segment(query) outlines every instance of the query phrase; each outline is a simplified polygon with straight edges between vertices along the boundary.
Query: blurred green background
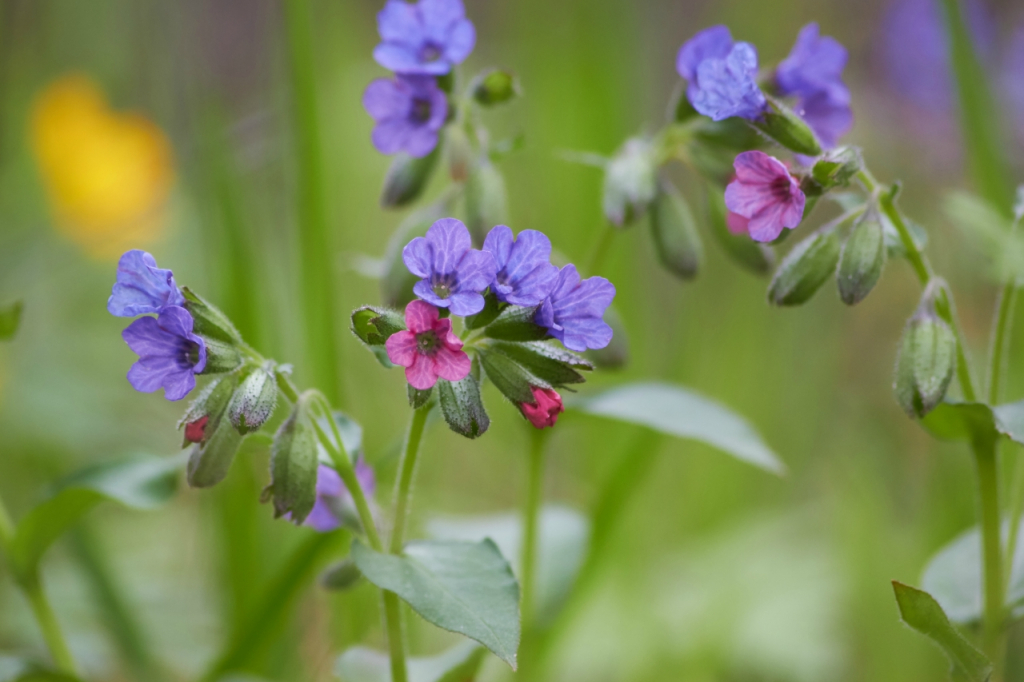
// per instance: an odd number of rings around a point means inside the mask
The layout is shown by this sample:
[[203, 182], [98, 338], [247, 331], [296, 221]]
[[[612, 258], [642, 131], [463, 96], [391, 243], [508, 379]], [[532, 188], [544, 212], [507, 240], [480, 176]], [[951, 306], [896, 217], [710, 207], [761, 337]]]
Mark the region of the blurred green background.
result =
[[[916, 304], [919, 288], [906, 264], [893, 261], [873, 296], [847, 310], [828, 285], [807, 307], [770, 310], [763, 295], [767, 283], [740, 270], [708, 240], [705, 268], [695, 283], [681, 284], [658, 267], [644, 222], [616, 236], [604, 272], [618, 287], [617, 305], [629, 330], [632, 362], [621, 372], [597, 372], [585, 390], [645, 377], [680, 382], [728, 405], [749, 418], [790, 467], [779, 479], [696, 444], [665, 440], [637, 495], [621, 508], [609, 559], [563, 627], [550, 662], [549, 679], [766, 682], [838, 680], [919, 681], [942, 679], [947, 665], [938, 650], [899, 623], [889, 580], [917, 584], [927, 556], [974, 522], [973, 470], [966, 449], [935, 443], [903, 415], [891, 396], [891, 371], [902, 325]], [[32, 149], [33, 103], [46, 86], [74, 71], [91, 77], [117, 111], [135, 110], [157, 124], [171, 142], [174, 178], [159, 233], [143, 231], [138, 238], [177, 278], [228, 309], [255, 347], [279, 360], [295, 362], [300, 383], [316, 383], [303, 366], [297, 295], [296, 165], [281, 7], [272, 0], [90, 0], [0, 0], [0, 301], [25, 299], [24, 325], [15, 340], [0, 346], [0, 491], [16, 518], [43, 494], [49, 482], [84, 465], [139, 452], [171, 455], [180, 447], [174, 424], [184, 406], [132, 391], [124, 376], [134, 357], [118, 336], [126, 323], [104, 311], [117, 258], [88, 247], [88, 237], [54, 212]], [[627, 136], [660, 126], [673, 87], [675, 51], [694, 32], [717, 22], [758, 46], [764, 64], [784, 57], [803, 23], [814, 20], [848, 47], [856, 126], [847, 140], [862, 146], [876, 176], [906, 181], [902, 205], [930, 231], [930, 257], [952, 284], [975, 356], [983, 352], [996, 288], [980, 276], [986, 266], [940, 213], [941, 196], [966, 184], [954, 113], [918, 109], [889, 84], [880, 44], [885, 2], [872, 1], [466, 0], [479, 40], [462, 73], [500, 64], [519, 73], [526, 96], [487, 117], [497, 136], [524, 133], [526, 147], [504, 162], [513, 230], [543, 229], [562, 253], [583, 261], [603, 227], [599, 171], [559, 160], [563, 149], [611, 153]], [[199, 675], [289, 552], [311, 532], [276, 520], [257, 497], [268, 476], [265, 455], [238, 458], [227, 483], [214, 491], [184, 491], [165, 509], [143, 515], [106, 505], [89, 517], [77, 541], [59, 543], [45, 563], [44, 577], [77, 658], [93, 680], [134, 679], [105, 625], [83, 559], [82, 542], [100, 554], [141, 622], [143, 636], [175, 680]], [[379, 188], [389, 161], [372, 148], [361, 90], [384, 71], [372, 61], [378, 1], [312, 0], [315, 62], [339, 326], [355, 306], [379, 302], [377, 284], [352, 267], [360, 254], [379, 256], [403, 215], [378, 207]], [[488, 388], [492, 431], [473, 443], [436, 426], [427, 432], [412, 527], [420, 535], [430, 515], [486, 513], [516, 508], [521, 502], [528, 433], [516, 411]], [[360, 641], [381, 644], [376, 595], [368, 585], [341, 596], [318, 589], [310, 572], [304, 598], [250, 671], [265, 680], [329, 680], [337, 652]], [[383, 371], [350, 334], [342, 333], [338, 348], [344, 371], [341, 407], [365, 426], [367, 456], [382, 480], [377, 500], [387, 504], [407, 409], [401, 373]], [[586, 510], [614, 464], [641, 431], [569, 413], [551, 435], [547, 499]], [[0, 575], [0, 652], [44, 653], [38, 630], [8, 576]], [[1000, 41], [1024, 20], [1019, 4], [988, 1]], [[231, 296], [225, 283], [242, 253], [256, 263], [246, 297]], [[412, 644], [416, 653], [437, 652], [447, 639], [412, 619]], [[1024, 398], [1024, 367], [1012, 361], [1006, 399]], [[1007, 146], [1019, 172], [1020, 147], [1007, 117]], [[233, 241], [229, 224], [242, 225], [247, 239]], [[1010, 358], [1022, 357], [1024, 334], [1018, 334]], [[508, 676], [491, 660], [487, 679]], [[1019, 627], [1012, 646], [1024, 649]]]

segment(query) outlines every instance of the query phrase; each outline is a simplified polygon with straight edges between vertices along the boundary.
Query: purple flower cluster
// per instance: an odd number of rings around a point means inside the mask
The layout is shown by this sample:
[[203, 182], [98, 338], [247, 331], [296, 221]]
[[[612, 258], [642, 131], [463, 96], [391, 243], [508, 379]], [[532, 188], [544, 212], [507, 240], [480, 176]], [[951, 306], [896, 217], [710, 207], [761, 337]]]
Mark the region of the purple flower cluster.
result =
[[438, 86], [436, 77], [446, 75], [469, 55], [475, 44], [475, 30], [473, 24], [468, 20], [461, 0], [421, 0], [414, 4], [399, 0], [389, 0], [378, 16], [378, 28], [382, 41], [374, 50], [374, 59], [383, 66], [395, 72], [395, 79], [377, 79], [364, 92], [363, 105], [376, 123], [372, 138], [375, 147], [384, 154], [403, 152], [415, 157], [422, 157], [431, 152], [438, 144], [438, 135], [448, 116], [449, 108], [446, 95]]
[[[687, 95], [695, 110], [717, 121], [735, 116], [755, 121], [767, 112], [769, 102], [758, 83], [758, 55], [753, 45], [743, 42], [734, 42], [727, 26], [714, 26], [698, 33], [681, 47], [677, 57], [677, 71], [687, 82]], [[817, 24], [813, 23], [802, 28], [791, 54], [780, 63], [775, 73], [775, 85], [780, 95], [797, 97], [796, 111], [812, 128], [826, 148], [833, 147], [852, 124], [849, 91], [840, 78], [847, 60], [847, 51], [835, 39], [820, 36]]]
[[148, 253], [138, 250], [130, 250], [121, 257], [118, 264], [117, 276], [107, 307], [110, 313], [119, 317], [131, 317], [155, 313], [157, 317], [143, 317], [132, 322], [122, 333], [125, 342], [140, 357], [128, 372], [128, 380], [135, 389], [142, 392], [153, 392], [163, 387], [167, 400], [180, 400], [195, 387], [195, 375], [204, 370], [207, 358], [206, 345], [202, 338], [193, 333], [194, 319], [184, 307], [185, 299], [177, 286], [170, 270], [158, 268], [154, 258]]
[[484, 293], [488, 288], [502, 304], [538, 308], [533, 319], [568, 348], [577, 351], [603, 348], [611, 341], [612, 331], [602, 318], [615, 295], [615, 288], [607, 279], [600, 277], [581, 279], [575, 267], [570, 264], [560, 269], [550, 263], [551, 241], [540, 231], [525, 230], [516, 237], [509, 227], [502, 225], [494, 227], [485, 239], [483, 250], [472, 249], [470, 233], [464, 224], [452, 217], [435, 222], [425, 236], [413, 239], [403, 250], [403, 259], [409, 271], [421, 279], [413, 288], [418, 297], [435, 306], [449, 308], [454, 315], [465, 316], [479, 313], [485, 306]]

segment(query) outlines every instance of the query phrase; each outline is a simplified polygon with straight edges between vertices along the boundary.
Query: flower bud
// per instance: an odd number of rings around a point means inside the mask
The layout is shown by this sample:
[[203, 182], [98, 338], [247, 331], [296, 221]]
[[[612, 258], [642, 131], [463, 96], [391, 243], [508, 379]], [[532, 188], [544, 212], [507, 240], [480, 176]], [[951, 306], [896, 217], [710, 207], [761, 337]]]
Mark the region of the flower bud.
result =
[[335, 591], [342, 591], [347, 590], [356, 585], [362, 577], [361, 572], [352, 559], [345, 559], [327, 568], [320, 576], [320, 585], [325, 589]]
[[396, 155], [386, 175], [381, 198], [381, 205], [385, 208], [395, 208], [403, 206], [415, 200], [424, 190], [436, 167], [439, 158], [442, 145], [439, 140], [438, 145], [428, 154], [420, 159], [401, 153]]
[[782, 261], [769, 286], [768, 295], [769, 302], [778, 306], [790, 306], [801, 305], [811, 298], [827, 279], [835, 272], [840, 255], [841, 245], [836, 229], [819, 231], [797, 244]]
[[480, 437], [489, 427], [489, 419], [480, 396], [478, 379], [472, 374], [456, 382], [450, 382], [444, 379], [438, 379], [436, 386], [442, 413], [452, 431], [470, 439]]
[[205, 375], [230, 372], [241, 366], [243, 359], [240, 351], [237, 346], [217, 339], [204, 338], [207, 358], [206, 365], [200, 374]]
[[810, 156], [817, 156], [821, 154], [822, 150], [816, 137], [806, 122], [779, 100], [767, 96], [768, 109], [760, 118], [751, 122], [753, 126], [782, 146], [795, 153]]
[[645, 213], [656, 192], [656, 163], [654, 147], [649, 140], [640, 137], [627, 140], [605, 167], [605, 176], [603, 194], [603, 209], [606, 217], [612, 224], [621, 227], [629, 224]]
[[297, 525], [301, 524], [311, 512], [316, 501], [316, 490], [318, 463], [318, 453], [315, 432], [310, 422], [308, 394], [303, 394], [295, 405], [287, 420], [280, 426], [275, 436], [271, 451], [271, 482], [263, 491], [261, 501], [273, 500], [275, 519], [289, 513], [291, 521]]
[[216, 340], [232, 346], [242, 343], [241, 335], [224, 313], [187, 287], [182, 287], [181, 291], [185, 298], [184, 306], [191, 315], [194, 321], [193, 332], [206, 340], [209, 346], [209, 340]]
[[555, 390], [536, 387], [532, 387], [533, 401], [521, 403], [519, 407], [524, 416], [534, 427], [541, 429], [554, 426], [560, 413], [565, 412], [561, 397]]
[[877, 217], [869, 216], [857, 223], [843, 247], [837, 273], [837, 281], [841, 299], [848, 305], [855, 305], [865, 298], [878, 281], [886, 260], [886, 252], [883, 226]]
[[364, 306], [353, 311], [351, 318], [351, 328], [353, 332], [363, 343], [373, 346], [383, 346], [391, 335], [406, 328], [402, 313], [392, 309]]
[[475, 245], [482, 245], [487, 232], [496, 225], [508, 223], [507, 193], [503, 175], [489, 159], [483, 158], [472, 172], [465, 188], [466, 224], [470, 231]]
[[728, 223], [728, 211], [724, 201], [724, 190], [719, 186], [707, 182], [707, 202], [709, 223], [712, 235], [718, 243], [737, 264], [756, 275], [767, 275], [775, 265], [775, 254], [771, 247], [754, 241], [747, 233], [737, 234], [730, 231]]
[[511, 72], [499, 69], [493, 69], [478, 76], [471, 87], [473, 97], [476, 102], [484, 106], [492, 106], [509, 101], [520, 94], [520, 85], [517, 77]]
[[242, 435], [258, 430], [271, 416], [276, 406], [277, 396], [277, 385], [272, 366], [264, 366], [253, 369], [243, 381], [232, 397], [228, 410], [230, 421]]
[[178, 429], [185, 427], [183, 448], [192, 443], [201, 443], [207, 439], [216, 423], [224, 413], [233, 394], [238, 380], [237, 375], [228, 375], [219, 377], [209, 382], [192, 402], [178, 423]]
[[190, 486], [199, 488], [215, 486], [226, 476], [241, 441], [241, 436], [226, 417], [230, 400], [238, 384], [238, 374], [232, 373], [212, 381], [191, 404], [179, 424], [186, 426], [186, 442], [194, 442], [187, 468], [187, 481]]
[[703, 248], [692, 211], [685, 199], [671, 184], [663, 182], [651, 206], [650, 219], [653, 241], [660, 261], [667, 270], [681, 279], [690, 280], [696, 276], [703, 257]]
[[932, 301], [925, 299], [905, 328], [895, 369], [894, 389], [898, 403], [912, 417], [923, 417], [941, 402], [945, 395], [955, 370], [957, 341], [953, 332], [948, 325], [935, 314]]
[[811, 177], [824, 191], [836, 187], [846, 186], [863, 168], [864, 164], [861, 150], [856, 147], [845, 147], [829, 152], [816, 162], [812, 170]]

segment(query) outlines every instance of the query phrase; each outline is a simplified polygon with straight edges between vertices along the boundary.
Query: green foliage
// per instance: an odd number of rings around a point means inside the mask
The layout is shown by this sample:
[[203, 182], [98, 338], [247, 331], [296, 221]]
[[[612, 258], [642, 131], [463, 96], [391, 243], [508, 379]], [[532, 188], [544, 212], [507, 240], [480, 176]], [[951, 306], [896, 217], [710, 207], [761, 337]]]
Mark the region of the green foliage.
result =
[[441, 410], [446, 422], [453, 431], [468, 438], [477, 438], [489, 429], [490, 421], [481, 399], [478, 380], [471, 374], [456, 382], [450, 382], [444, 379], [438, 379], [436, 386]]
[[886, 261], [886, 252], [883, 228], [880, 221], [875, 218], [866, 218], [856, 225], [843, 247], [837, 271], [837, 281], [841, 300], [848, 305], [855, 305], [864, 299], [870, 292], [878, 281]]
[[206, 412], [209, 418], [204, 430], [203, 440], [192, 447], [187, 469], [187, 481], [190, 486], [199, 488], [210, 487], [223, 480], [230, 468], [241, 442], [242, 437], [227, 417], [228, 400], [221, 400], [224, 395], [233, 395], [239, 378], [233, 373], [216, 385], [209, 396], [201, 394], [197, 401], [205, 400], [211, 411]]
[[481, 74], [475, 79], [471, 89], [476, 102], [485, 106], [492, 106], [510, 101], [521, 94], [521, 86], [517, 77], [512, 72], [501, 69], [491, 69]]
[[33, 662], [19, 658], [0, 655], [0, 682], [80, 682], [79, 678], [69, 674], [49, 669]]
[[578, 370], [589, 371], [593, 369], [593, 364], [571, 351], [549, 342], [537, 341], [522, 343], [494, 342], [488, 345], [488, 350], [504, 355], [522, 366], [530, 375], [551, 387], [560, 387], [572, 384], [584, 383], [585, 379]]
[[271, 484], [264, 490], [261, 501], [273, 500], [275, 519], [289, 513], [292, 522], [299, 525], [305, 520], [315, 504], [318, 463], [318, 451], [315, 431], [309, 421], [311, 417], [307, 400], [301, 397], [286, 421], [281, 424], [275, 436], [271, 457]]
[[939, 604], [927, 593], [893, 580], [893, 586], [902, 619], [907, 625], [929, 638], [939, 646], [950, 660], [954, 679], [972, 682], [987, 682], [992, 672], [992, 666], [985, 656], [966, 640], [960, 632], [952, 625]]
[[567, 407], [594, 415], [646, 426], [664, 434], [701, 441], [717, 448], [741, 460], [776, 474], [784, 473], [784, 465], [746, 420], [718, 403], [685, 388], [665, 383], [647, 382], [625, 385], [596, 395], [569, 402]]
[[674, 275], [685, 280], [693, 279], [697, 274], [703, 259], [703, 246], [697, 228], [696, 221], [688, 203], [675, 187], [666, 181], [661, 183], [650, 209], [650, 222], [655, 249], [661, 264]]
[[437, 165], [443, 145], [440, 139], [437, 145], [429, 154], [421, 158], [414, 158], [402, 152], [396, 155], [386, 175], [380, 201], [382, 206], [386, 208], [397, 208], [405, 206], [412, 202], [420, 196], [428, 183]]
[[23, 309], [23, 304], [21, 300], [16, 302], [0, 307], [0, 341], [9, 340], [13, 338], [19, 328]]
[[495, 320], [501, 311], [502, 307], [493, 291], [488, 291], [484, 298], [485, 302], [484, 308], [478, 313], [464, 318], [466, 329], [473, 330], [485, 327]]
[[488, 325], [485, 330], [485, 335], [490, 338], [509, 341], [533, 341], [548, 338], [547, 329], [537, 324], [533, 321], [536, 309], [532, 307], [510, 306], [502, 311], [493, 322]]
[[905, 328], [895, 369], [894, 389], [897, 401], [910, 417], [923, 417], [934, 409], [943, 399], [954, 374], [956, 363], [957, 339], [947, 323], [930, 312], [919, 312], [912, 317]]
[[448, 541], [422, 541], [409, 543], [400, 556], [378, 553], [357, 540], [353, 542], [352, 557], [366, 578], [380, 588], [394, 592], [426, 620], [442, 628], [462, 634], [484, 645], [515, 670], [520, 635], [519, 588], [511, 569], [493, 541], [486, 539], [479, 543]]
[[353, 332], [363, 343], [373, 346], [383, 346], [391, 335], [406, 328], [403, 315], [398, 311], [386, 308], [364, 306], [353, 311], [351, 318], [351, 328]]
[[476, 163], [469, 176], [465, 189], [466, 224], [476, 244], [481, 246], [487, 232], [496, 225], [508, 222], [508, 206], [507, 191], [504, 178], [497, 166], [486, 157]]
[[328, 590], [337, 591], [342, 591], [350, 589], [359, 583], [362, 577], [361, 572], [352, 559], [345, 559], [330, 566], [321, 574], [319, 582], [321, 587]]
[[[434, 657], [424, 658], [411, 658], [407, 660], [409, 682], [474, 682], [487, 650], [472, 642], [463, 642]], [[345, 682], [391, 682], [390, 662], [387, 654], [364, 647], [354, 647], [346, 651], [338, 658], [335, 669], [335, 675]]]
[[769, 302], [778, 306], [796, 306], [807, 302], [836, 270], [840, 255], [841, 245], [837, 229], [830, 229], [816, 232], [799, 243], [788, 253], [779, 266], [769, 286], [768, 293]]
[[810, 156], [818, 156], [822, 151], [815, 135], [807, 123], [781, 101], [769, 96], [768, 101], [769, 109], [760, 119], [750, 122], [754, 127], [787, 149], [795, 153]]

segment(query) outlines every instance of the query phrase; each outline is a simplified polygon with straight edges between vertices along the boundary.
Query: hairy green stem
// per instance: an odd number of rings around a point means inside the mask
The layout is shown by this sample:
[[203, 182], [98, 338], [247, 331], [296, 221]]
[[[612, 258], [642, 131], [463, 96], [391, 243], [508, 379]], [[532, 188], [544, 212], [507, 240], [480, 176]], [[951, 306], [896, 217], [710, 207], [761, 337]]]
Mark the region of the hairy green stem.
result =
[[989, 370], [987, 378], [988, 392], [988, 401], [991, 406], [998, 404], [1000, 397], [1001, 381], [1005, 367], [1005, 353], [1008, 346], [1013, 322], [1014, 305], [1016, 298], [1016, 282], [1012, 280], [1005, 284], [999, 294], [994, 323]]
[[1002, 678], [1000, 673], [1005, 647], [1004, 624], [1004, 592], [1003, 567], [1000, 528], [1000, 514], [996, 451], [997, 441], [994, 437], [973, 443], [978, 477], [983, 556], [984, 594], [983, 647], [995, 668], [991, 682], [997, 682]]
[[521, 563], [521, 617], [524, 631], [533, 625], [536, 602], [535, 586], [538, 555], [539, 525], [543, 495], [544, 451], [546, 431], [532, 428], [528, 467], [527, 489], [524, 512], [524, 530]]
[[406, 437], [405, 444], [399, 468], [399, 477], [396, 485], [395, 512], [389, 546], [389, 552], [393, 554], [400, 554], [403, 548], [406, 524], [411, 501], [412, 485], [417, 464], [421, 439], [430, 409], [429, 404], [413, 411]]
[[1004, 578], [1007, 586], [1012, 578], [1013, 564], [1017, 549], [1021, 523], [1021, 518], [1024, 514], [1024, 456], [1017, 447], [1017, 460], [1008, 499], [1009, 528], [1004, 566]]

